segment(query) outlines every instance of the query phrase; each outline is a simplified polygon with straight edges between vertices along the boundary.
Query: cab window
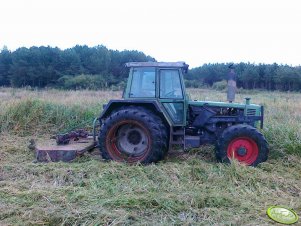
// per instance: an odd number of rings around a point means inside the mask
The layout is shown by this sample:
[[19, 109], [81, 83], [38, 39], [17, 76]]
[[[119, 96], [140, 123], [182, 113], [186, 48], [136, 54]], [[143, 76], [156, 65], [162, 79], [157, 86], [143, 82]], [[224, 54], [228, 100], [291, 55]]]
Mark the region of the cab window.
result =
[[131, 87], [130, 92], [130, 97], [155, 97], [155, 83], [156, 77], [155, 68], [134, 68], [133, 70], [133, 74]]
[[177, 70], [168, 69], [164, 70], [160, 70], [160, 98], [164, 98], [168, 99], [171, 98], [182, 99], [183, 97], [182, 89], [181, 84], [179, 71]]

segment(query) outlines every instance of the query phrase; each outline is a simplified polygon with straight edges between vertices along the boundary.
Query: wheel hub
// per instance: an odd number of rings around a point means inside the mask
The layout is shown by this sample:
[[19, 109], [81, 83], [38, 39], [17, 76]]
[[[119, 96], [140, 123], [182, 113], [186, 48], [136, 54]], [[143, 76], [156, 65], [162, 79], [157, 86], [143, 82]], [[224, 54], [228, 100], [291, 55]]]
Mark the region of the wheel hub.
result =
[[139, 126], [130, 124], [126, 124], [121, 126], [118, 130], [117, 135], [116, 145], [117, 145], [119, 150], [127, 155], [134, 156], [138, 156], [144, 153], [148, 146], [148, 140], [147, 136], [143, 130]]
[[244, 147], [239, 147], [237, 151], [237, 155], [241, 157], [245, 156], [247, 153], [247, 149]]
[[136, 145], [139, 144], [142, 138], [141, 133], [140, 135], [139, 131], [135, 130], [133, 130], [129, 132], [127, 138], [129, 143], [134, 144], [132, 145]]

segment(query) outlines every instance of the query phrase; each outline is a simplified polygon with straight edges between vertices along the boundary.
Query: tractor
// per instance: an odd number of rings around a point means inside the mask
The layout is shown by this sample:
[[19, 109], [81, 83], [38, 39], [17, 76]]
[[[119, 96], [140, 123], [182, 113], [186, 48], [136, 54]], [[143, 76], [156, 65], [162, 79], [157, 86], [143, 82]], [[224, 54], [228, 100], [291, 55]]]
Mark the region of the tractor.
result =
[[139, 162], [143, 164], [155, 163], [163, 159], [174, 144], [186, 150], [208, 144], [215, 145], [216, 159], [221, 162], [229, 162], [232, 158], [246, 165], [255, 166], [267, 160], [269, 150], [267, 141], [257, 129], [257, 126], [263, 128], [264, 107], [259, 105], [251, 104], [248, 97], [244, 103], [235, 103], [191, 100], [185, 89], [184, 76], [188, 70], [188, 65], [183, 62], [130, 62], [125, 64], [129, 71], [128, 81], [123, 94], [123, 98], [119, 100], [112, 100], [107, 103], [98, 119], [101, 126], [98, 136], [98, 145], [103, 159], [132, 163]]

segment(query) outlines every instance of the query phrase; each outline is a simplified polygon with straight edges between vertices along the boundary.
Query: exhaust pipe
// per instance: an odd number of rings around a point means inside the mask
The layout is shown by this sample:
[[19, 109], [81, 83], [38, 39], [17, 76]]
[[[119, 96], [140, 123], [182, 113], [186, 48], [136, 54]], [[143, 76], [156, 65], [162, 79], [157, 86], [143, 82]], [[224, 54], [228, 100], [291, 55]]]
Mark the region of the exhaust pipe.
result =
[[235, 101], [236, 87], [236, 74], [234, 70], [234, 64], [230, 64], [228, 68], [230, 69], [230, 70], [227, 77], [228, 78], [227, 87], [227, 100], [231, 103]]

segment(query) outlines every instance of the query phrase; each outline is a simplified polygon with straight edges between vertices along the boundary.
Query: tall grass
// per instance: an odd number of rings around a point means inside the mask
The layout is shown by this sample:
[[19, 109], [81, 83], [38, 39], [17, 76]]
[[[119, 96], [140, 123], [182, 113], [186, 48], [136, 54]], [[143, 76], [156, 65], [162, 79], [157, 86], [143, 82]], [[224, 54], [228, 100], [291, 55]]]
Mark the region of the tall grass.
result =
[[59, 104], [54, 104], [49, 102], [43, 101], [36, 99], [29, 99], [24, 101], [14, 103], [9, 105], [2, 115], [0, 119], [1, 125], [1, 131], [12, 131], [19, 134], [23, 135], [27, 133], [48, 133], [54, 131], [67, 130], [80, 125], [84, 126], [89, 122], [91, 124], [96, 113], [94, 109], [91, 108], [87, 109], [83, 107], [77, 105], [71, 106], [67, 106]]
[[[102, 104], [113, 98], [120, 98], [122, 93], [94, 91], [32, 91], [20, 89], [0, 89], [0, 169], [0, 225], [273, 225], [272, 221], [267, 217], [265, 212], [269, 205], [283, 205], [293, 208], [300, 216], [301, 212], [301, 165], [300, 144], [301, 106], [299, 93], [274, 93], [254, 91], [250, 93], [239, 93], [236, 98], [241, 102], [246, 95], [252, 97], [252, 103], [264, 104], [266, 116], [263, 132], [270, 144], [270, 159], [256, 168], [242, 166], [235, 162], [230, 165], [216, 163], [212, 147], [203, 147], [184, 154], [181, 150], [169, 154], [166, 159], [158, 164], [145, 166], [120, 164], [115, 162], [103, 162], [99, 157], [98, 150], [75, 160], [71, 163], [32, 163], [35, 155], [27, 149], [28, 140], [33, 137], [40, 141], [54, 132], [70, 128], [98, 115], [102, 108]], [[189, 89], [192, 99], [225, 101], [225, 94], [209, 90]]]
[[55, 90], [45, 91], [35, 91], [6, 89], [2, 89], [2, 93], [0, 89], [0, 99], [2, 95], [2, 101], [0, 107], [0, 131], [4, 132], [13, 132], [21, 135], [28, 134], [44, 134], [51, 133], [66, 132], [80, 126], [81, 127], [91, 127], [94, 118], [98, 116], [102, 109], [102, 105], [107, 102], [109, 97], [107, 92], [76, 91], [64, 92]]

